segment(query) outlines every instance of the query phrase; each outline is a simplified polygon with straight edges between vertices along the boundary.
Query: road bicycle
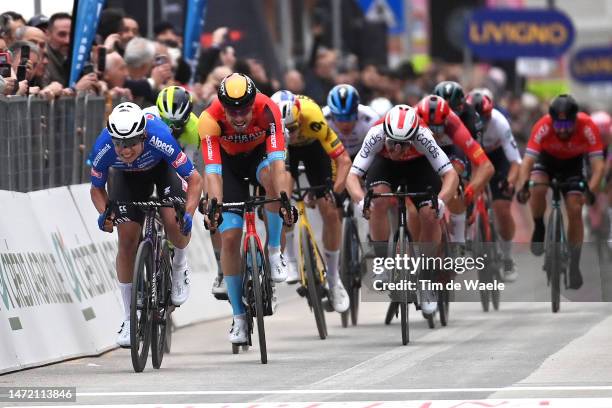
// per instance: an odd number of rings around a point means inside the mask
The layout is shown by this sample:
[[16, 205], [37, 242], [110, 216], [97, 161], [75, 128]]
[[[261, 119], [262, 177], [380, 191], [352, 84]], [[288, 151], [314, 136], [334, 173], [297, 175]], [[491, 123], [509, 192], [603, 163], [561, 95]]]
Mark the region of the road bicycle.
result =
[[353, 326], [357, 325], [360, 299], [360, 291], [362, 279], [362, 267], [363, 257], [365, 250], [361, 243], [358, 227], [357, 220], [354, 215], [354, 205], [350, 200], [346, 200], [347, 202], [342, 204], [342, 236], [341, 253], [340, 276], [348, 294], [350, 303], [349, 309], [341, 314], [341, 322], [343, 327], [348, 327], [349, 316]]

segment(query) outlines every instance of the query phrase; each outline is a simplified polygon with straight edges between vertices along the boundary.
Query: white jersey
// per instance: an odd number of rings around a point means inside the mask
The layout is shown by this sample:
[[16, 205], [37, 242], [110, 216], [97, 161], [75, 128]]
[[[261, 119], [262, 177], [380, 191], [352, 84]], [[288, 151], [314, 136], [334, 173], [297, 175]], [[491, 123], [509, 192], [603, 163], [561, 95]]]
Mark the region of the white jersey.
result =
[[492, 111], [491, 119], [486, 127], [486, 129], [483, 133], [483, 139], [481, 144], [485, 152], [489, 153], [501, 147], [502, 146], [506, 157], [510, 163], [515, 162], [520, 163], [522, 162], [520, 154], [509, 123], [505, 116], [501, 112], [494, 108]]
[[[438, 146], [431, 131], [426, 127], [420, 126], [418, 132], [414, 138], [411, 146], [401, 158], [400, 161], [410, 161], [425, 156], [437, 174], [441, 176], [449, 171], [453, 171], [453, 167], [444, 151]], [[350, 172], [359, 176], [363, 177], [369, 169], [377, 155], [384, 157], [386, 153], [385, 144], [385, 134], [382, 123], [371, 128], [367, 134], [357, 156], [355, 157]]]
[[350, 134], [344, 134], [339, 131], [337, 125], [334, 121], [329, 107], [325, 106], [323, 109], [323, 113], [328, 124], [338, 136], [350, 156], [353, 157], [358, 153], [364, 139], [370, 129], [380, 118], [376, 112], [372, 108], [360, 104], [358, 107], [358, 116], [354, 128]]

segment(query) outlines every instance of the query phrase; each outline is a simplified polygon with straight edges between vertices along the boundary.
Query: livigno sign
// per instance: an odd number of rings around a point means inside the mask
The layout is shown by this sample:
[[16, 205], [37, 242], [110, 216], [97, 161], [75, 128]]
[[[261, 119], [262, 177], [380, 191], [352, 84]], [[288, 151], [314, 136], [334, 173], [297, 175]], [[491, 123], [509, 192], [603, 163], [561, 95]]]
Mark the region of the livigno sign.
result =
[[574, 29], [571, 20], [560, 11], [548, 9], [527, 9], [523, 10], [507, 9], [491, 9], [481, 8], [475, 10], [466, 21], [465, 39], [467, 45], [474, 54], [482, 58], [499, 59], [514, 59], [520, 57], [545, 57], [552, 58], [561, 56], [571, 45], [574, 39]]
[[573, 78], [578, 81], [587, 83], [594, 82], [612, 82], [612, 47], [608, 46], [604, 47], [584, 48], [577, 51], [572, 57], [570, 63], [570, 71]]

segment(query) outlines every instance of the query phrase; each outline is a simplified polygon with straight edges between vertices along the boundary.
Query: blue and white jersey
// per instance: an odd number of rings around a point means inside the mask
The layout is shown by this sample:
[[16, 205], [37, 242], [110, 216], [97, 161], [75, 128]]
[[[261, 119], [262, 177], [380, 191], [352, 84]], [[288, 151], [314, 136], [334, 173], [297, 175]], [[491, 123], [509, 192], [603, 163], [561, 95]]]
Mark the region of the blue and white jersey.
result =
[[94, 187], [102, 188], [106, 184], [109, 168], [113, 167], [125, 171], [142, 171], [151, 169], [163, 160], [173, 167], [181, 177], [187, 178], [194, 172], [194, 167], [191, 161], [181, 149], [178, 143], [171, 133], [168, 127], [159, 119], [148, 119], [145, 128], [146, 134], [143, 153], [133, 162], [128, 164], [120, 160], [115, 150], [110, 134], [106, 128], [102, 130], [95, 143], [90, 156], [92, 160], [91, 177], [91, 182]]

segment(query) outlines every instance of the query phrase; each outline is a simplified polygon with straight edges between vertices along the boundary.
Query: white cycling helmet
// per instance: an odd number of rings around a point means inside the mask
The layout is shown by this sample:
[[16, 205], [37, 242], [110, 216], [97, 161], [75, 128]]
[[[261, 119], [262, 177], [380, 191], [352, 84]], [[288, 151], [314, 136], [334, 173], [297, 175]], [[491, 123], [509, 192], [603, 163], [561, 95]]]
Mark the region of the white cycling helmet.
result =
[[298, 122], [300, 111], [300, 103], [296, 96], [291, 92], [286, 90], [278, 91], [271, 96], [272, 101], [278, 106], [281, 113], [283, 124], [287, 127], [295, 124]]
[[383, 117], [393, 106], [389, 99], [383, 97], [379, 97], [377, 98], [376, 98], [371, 101], [369, 106], [381, 117]]
[[129, 139], [143, 135], [146, 124], [146, 119], [143, 112], [139, 106], [131, 102], [125, 102], [116, 106], [111, 113], [108, 119], [107, 125], [107, 129], [113, 139]]
[[416, 110], [410, 106], [406, 105], [396, 105], [387, 112], [384, 118], [383, 125], [384, 132], [386, 133], [387, 138], [396, 142], [408, 142], [418, 133], [419, 127], [419, 119]]

